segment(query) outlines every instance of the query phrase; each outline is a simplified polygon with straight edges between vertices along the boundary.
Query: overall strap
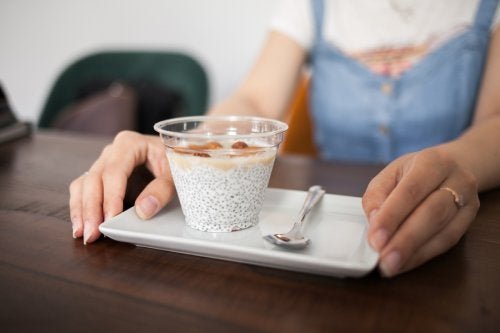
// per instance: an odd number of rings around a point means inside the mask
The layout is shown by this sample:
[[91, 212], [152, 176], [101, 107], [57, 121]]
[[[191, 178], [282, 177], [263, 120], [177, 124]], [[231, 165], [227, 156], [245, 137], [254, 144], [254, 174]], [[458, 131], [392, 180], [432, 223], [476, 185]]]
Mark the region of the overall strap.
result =
[[500, 0], [480, 0], [474, 21], [473, 28], [477, 30], [481, 30], [489, 32], [493, 19], [495, 15], [497, 6]]
[[324, 1], [322, 0], [311, 0], [314, 21], [315, 35], [315, 39], [319, 42], [322, 38], [323, 23], [324, 17]]

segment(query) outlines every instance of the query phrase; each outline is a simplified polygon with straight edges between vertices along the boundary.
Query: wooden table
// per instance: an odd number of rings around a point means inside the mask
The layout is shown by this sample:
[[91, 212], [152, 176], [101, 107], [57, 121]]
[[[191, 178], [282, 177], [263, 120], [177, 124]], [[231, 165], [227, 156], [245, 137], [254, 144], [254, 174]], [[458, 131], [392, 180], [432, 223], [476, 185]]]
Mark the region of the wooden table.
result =
[[[500, 189], [481, 195], [481, 209], [469, 232], [455, 248], [417, 269], [393, 279], [383, 279], [376, 271], [361, 279], [341, 279], [297, 273], [141, 248], [101, 238], [97, 243], [86, 246], [71, 237], [68, 207], [68, 183], [86, 170], [109, 139], [67, 135], [44, 131], [31, 138], [0, 145], [0, 331], [136, 332], [151, 331], [195, 332], [316, 332], [346, 331], [397, 332], [500, 332]], [[304, 190], [311, 184], [322, 183], [330, 193], [361, 195], [370, 178], [378, 171], [380, 167], [331, 164], [298, 157], [280, 157], [277, 162], [270, 186]]]

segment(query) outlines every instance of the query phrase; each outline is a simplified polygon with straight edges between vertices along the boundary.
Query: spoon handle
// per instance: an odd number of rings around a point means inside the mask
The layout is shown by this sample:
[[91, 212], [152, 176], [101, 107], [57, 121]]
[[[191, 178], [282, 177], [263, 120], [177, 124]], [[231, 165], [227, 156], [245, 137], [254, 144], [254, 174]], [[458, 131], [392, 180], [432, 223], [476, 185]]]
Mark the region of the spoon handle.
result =
[[320, 200], [325, 193], [322, 187], [318, 185], [314, 185], [309, 188], [306, 198], [294, 224], [292, 230], [289, 232], [295, 233], [300, 232], [301, 226], [302, 228], [302, 223], [306, 216], [311, 210]]

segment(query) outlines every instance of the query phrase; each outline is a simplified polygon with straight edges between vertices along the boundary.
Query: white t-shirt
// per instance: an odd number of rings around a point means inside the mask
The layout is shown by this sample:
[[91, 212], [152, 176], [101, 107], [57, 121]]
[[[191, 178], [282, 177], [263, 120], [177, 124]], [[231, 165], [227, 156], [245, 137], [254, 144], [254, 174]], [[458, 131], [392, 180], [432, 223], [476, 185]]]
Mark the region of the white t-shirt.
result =
[[[473, 23], [480, 0], [324, 0], [323, 38], [348, 55], [364, 63], [374, 71], [383, 74], [397, 76], [415, 63], [431, 50], [470, 27]], [[314, 42], [315, 28], [311, 0], [282, 0], [270, 28], [280, 32], [291, 38], [304, 48], [309, 49]], [[492, 30], [500, 26], [500, 6], [498, 6], [492, 25]]]

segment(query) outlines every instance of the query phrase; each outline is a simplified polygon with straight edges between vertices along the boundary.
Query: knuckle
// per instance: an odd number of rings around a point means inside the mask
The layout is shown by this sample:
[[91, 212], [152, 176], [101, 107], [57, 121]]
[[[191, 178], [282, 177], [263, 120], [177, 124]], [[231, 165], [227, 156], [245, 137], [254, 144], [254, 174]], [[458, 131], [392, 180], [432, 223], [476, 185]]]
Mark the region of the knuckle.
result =
[[439, 153], [433, 149], [424, 149], [415, 156], [416, 163], [417, 162], [425, 165], [430, 164], [440, 163], [441, 161], [441, 157]]
[[78, 178], [74, 180], [69, 184], [69, 189], [70, 193], [73, 193], [77, 191], [81, 184], [81, 178]]
[[129, 142], [135, 138], [136, 134], [135, 132], [128, 130], [122, 130], [124, 131], [120, 131], [115, 137], [114, 142]]
[[456, 162], [448, 152], [444, 150], [435, 148], [429, 148], [422, 150], [418, 156], [419, 162], [423, 163], [423, 166], [427, 168], [427, 172], [442, 172], [442, 170], [451, 170], [457, 167]]
[[127, 179], [128, 175], [120, 168], [119, 168], [117, 164], [113, 163], [107, 163], [105, 167], [102, 171], [102, 178], [103, 182], [111, 181], [115, 181], [118, 179], [124, 178]]
[[106, 155], [109, 154], [112, 149], [112, 145], [110, 144], [109, 144], [105, 146], [102, 151], [102, 155]]
[[365, 191], [365, 192], [362, 197], [362, 204], [363, 208], [369, 208], [375, 204], [376, 200], [376, 195], [373, 189], [369, 188]]
[[443, 166], [449, 165], [453, 165], [455, 164], [454, 160], [450, 155], [449, 153], [444, 150], [430, 148], [425, 150], [425, 152], [427, 155], [429, 160], [434, 164], [434, 163], [438, 163]]

